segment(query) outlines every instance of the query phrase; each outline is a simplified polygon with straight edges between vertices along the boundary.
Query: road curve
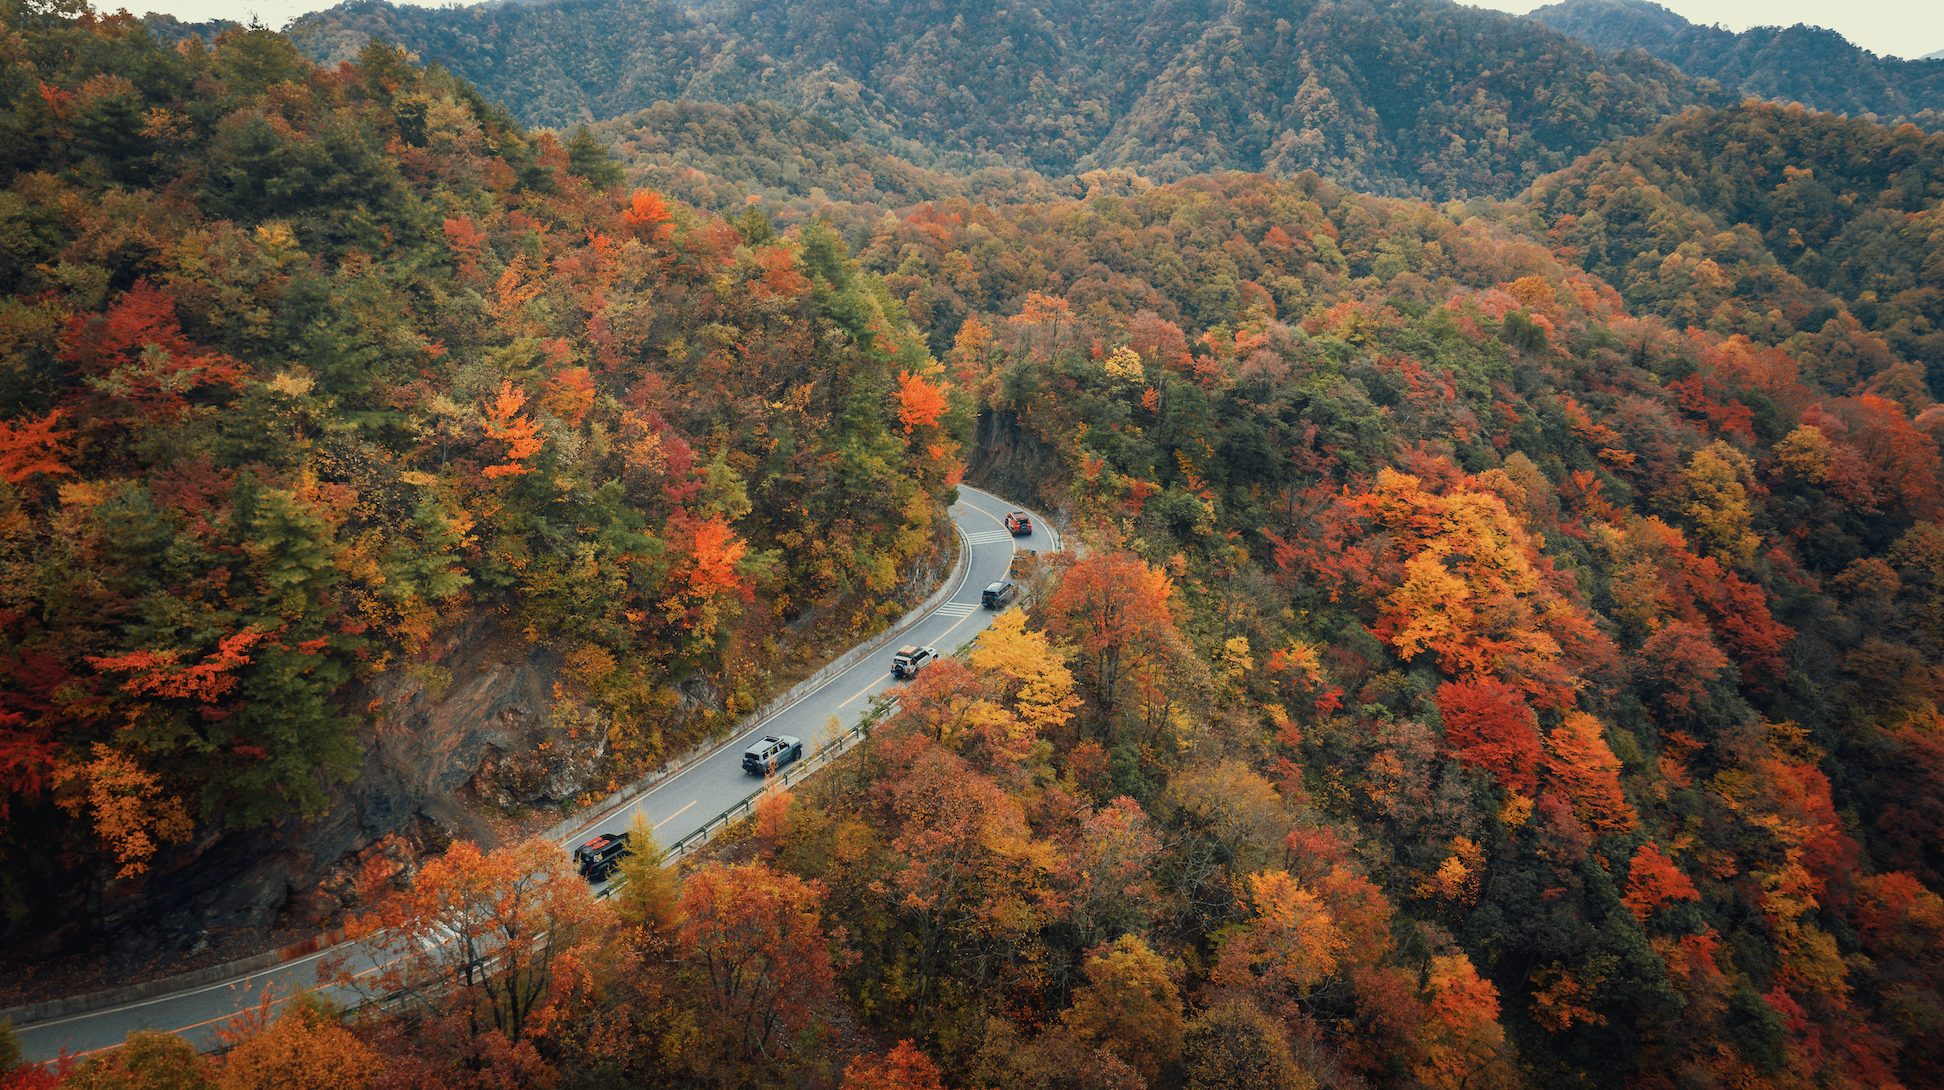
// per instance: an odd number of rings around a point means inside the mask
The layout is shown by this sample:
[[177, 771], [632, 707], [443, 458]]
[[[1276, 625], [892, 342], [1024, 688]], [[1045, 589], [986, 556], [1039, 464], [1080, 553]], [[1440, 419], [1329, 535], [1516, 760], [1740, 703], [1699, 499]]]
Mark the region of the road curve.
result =
[[[981, 589], [1008, 574], [1015, 550], [1056, 551], [1059, 542], [1036, 511], [1033, 534], [1014, 538], [1003, 526], [1003, 513], [1017, 508], [985, 492], [962, 485], [950, 513], [965, 547], [964, 575], [942, 604], [918, 619], [908, 619], [895, 641], [842, 671], [791, 692], [788, 706], [692, 765], [561, 840], [564, 848], [599, 833], [626, 830], [637, 812], [648, 818], [662, 844], [673, 844], [748, 796], [757, 781], [740, 769], [741, 753], [749, 742], [767, 733], [795, 735], [811, 747], [824, 735], [832, 716], [844, 730], [854, 726], [869, 708], [873, 697], [896, 684], [889, 675], [892, 648], [904, 644], [930, 645], [947, 654], [970, 642], [995, 616], [980, 606]], [[239, 978], [107, 1008], [50, 1019], [16, 1027], [26, 1059], [47, 1062], [63, 1054], [83, 1054], [120, 1044], [130, 1032], [149, 1028], [180, 1034], [200, 1048], [209, 1046], [217, 1032], [232, 1016], [255, 1007], [267, 992], [276, 1001], [316, 985], [316, 963], [335, 949]], [[331, 989], [325, 993], [348, 1004], [357, 998]]]

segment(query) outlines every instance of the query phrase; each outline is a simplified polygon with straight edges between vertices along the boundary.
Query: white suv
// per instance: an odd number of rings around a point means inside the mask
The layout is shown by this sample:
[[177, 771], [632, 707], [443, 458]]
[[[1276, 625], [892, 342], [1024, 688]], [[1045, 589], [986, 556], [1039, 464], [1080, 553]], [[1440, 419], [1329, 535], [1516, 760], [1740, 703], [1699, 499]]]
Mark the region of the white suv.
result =
[[935, 659], [938, 654], [934, 647], [908, 645], [898, 649], [895, 653], [892, 668], [893, 676], [900, 679], [909, 679], [915, 677], [923, 667]]

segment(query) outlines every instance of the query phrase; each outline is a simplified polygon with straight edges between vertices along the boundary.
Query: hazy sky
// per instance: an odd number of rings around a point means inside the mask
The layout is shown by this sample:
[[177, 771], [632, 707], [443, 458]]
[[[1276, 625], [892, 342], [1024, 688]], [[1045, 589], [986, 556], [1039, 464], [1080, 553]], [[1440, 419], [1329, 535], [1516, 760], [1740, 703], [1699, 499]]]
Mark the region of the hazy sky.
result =
[[[1722, 24], [1736, 33], [1756, 25], [1789, 25], [1803, 23], [1835, 30], [1860, 47], [1882, 55], [1914, 59], [1944, 48], [1944, 2], [1937, 0], [1757, 0], [1655, 0], [1695, 24]], [[1480, 0], [1475, 5], [1520, 14], [1554, 1], [1524, 2], [1520, 0]]]
[[[1824, 26], [1839, 32], [1858, 45], [1882, 55], [1913, 58], [1944, 49], [1944, 0], [1726, 0], [1667, 0], [1663, 4], [1696, 24], [1722, 23], [1736, 32], [1754, 25], [1789, 25], [1799, 22]], [[280, 28], [300, 14], [332, 5], [314, 0], [94, 0], [100, 10], [113, 10], [124, 5], [139, 15], [151, 10], [164, 11], [188, 22], [224, 18], [247, 21], [254, 15], [273, 28]], [[1521, 14], [1541, 4], [1522, 0], [1485, 0], [1479, 6]]]

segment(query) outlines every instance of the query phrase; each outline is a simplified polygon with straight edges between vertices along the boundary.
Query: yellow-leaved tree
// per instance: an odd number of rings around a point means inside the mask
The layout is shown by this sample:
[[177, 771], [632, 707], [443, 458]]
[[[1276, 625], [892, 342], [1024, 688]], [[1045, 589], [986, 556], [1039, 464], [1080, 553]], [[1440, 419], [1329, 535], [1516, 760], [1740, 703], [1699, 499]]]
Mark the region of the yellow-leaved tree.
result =
[[1258, 991], [1270, 1005], [1285, 999], [1302, 999], [1338, 969], [1338, 957], [1347, 943], [1322, 899], [1282, 871], [1265, 871], [1249, 876], [1247, 887], [1256, 918], [1247, 926], [1230, 933], [1223, 943], [1220, 958], [1210, 980], [1218, 984]]
[[1185, 1025], [1179, 982], [1183, 972], [1181, 965], [1156, 953], [1138, 936], [1129, 934], [1088, 959], [1085, 968], [1088, 983], [1075, 990], [1073, 1004], [1062, 1017], [1067, 1027], [1083, 1040], [1108, 1049], [1152, 1084], [1181, 1054]]
[[1682, 513], [1694, 524], [1697, 536], [1711, 555], [1721, 562], [1744, 568], [1753, 561], [1761, 540], [1752, 530], [1752, 513], [1745, 483], [1753, 479], [1753, 466], [1747, 456], [1725, 442], [1718, 439], [1708, 447], [1695, 452], [1686, 469], [1682, 489]]
[[1066, 724], [1081, 701], [1075, 691], [1075, 679], [1065, 663], [1064, 654], [1043, 631], [1027, 630], [1024, 610], [1010, 610], [1000, 614], [975, 643], [968, 660], [974, 670], [987, 677], [1023, 723], [1040, 735]]

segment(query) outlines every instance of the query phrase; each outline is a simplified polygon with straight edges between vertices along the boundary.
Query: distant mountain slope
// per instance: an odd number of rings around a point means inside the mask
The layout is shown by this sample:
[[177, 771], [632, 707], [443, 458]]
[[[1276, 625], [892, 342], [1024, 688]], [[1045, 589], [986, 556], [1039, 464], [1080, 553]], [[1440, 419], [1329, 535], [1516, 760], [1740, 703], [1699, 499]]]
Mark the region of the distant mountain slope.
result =
[[1526, 33], [1527, 23], [1492, 12], [1429, 0], [1326, 3], [1271, 0], [1260, 4], [1236, 3], [1175, 58], [1084, 165], [1137, 169], [1167, 178], [1220, 169], [1266, 169], [1286, 174], [1309, 168], [1352, 187], [1381, 192], [1415, 187], [1423, 195], [1509, 193], [1553, 164], [1562, 167], [1604, 141], [1641, 132], [1682, 106], [1709, 101], [1714, 89], [1696, 84], [1644, 57], [1605, 57], [1553, 34]]
[[688, 86], [707, 75], [733, 51], [733, 40], [695, 23], [683, 9], [654, 0], [552, 0], [540, 3], [435, 9], [393, 5], [377, 0], [361, 0], [299, 19], [286, 34], [324, 67], [352, 58], [374, 38], [401, 44], [425, 60], [440, 62], [529, 123], [558, 127], [621, 114], [666, 99], [692, 97]]
[[1054, 177], [1099, 168], [1130, 168], [1163, 179], [1227, 169], [1317, 172], [1363, 189], [1444, 197], [1510, 193], [1609, 139], [1637, 135], [1684, 106], [1725, 102], [1718, 90], [1643, 55], [1608, 56], [1530, 21], [1437, 0], [1165, 0], [1146, 7], [1098, 0], [1046, 0], [1036, 6], [944, 0], [927, 6], [871, 0], [816, 0], [784, 8], [771, 0], [729, 0], [692, 12], [662, 1], [562, 0], [436, 10], [362, 0], [301, 19], [290, 34], [313, 57], [326, 65], [352, 56], [371, 38], [389, 39], [450, 68], [531, 124], [560, 126], [624, 115], [663, 101], [770, 102], [787, 111], [817, 113], [883, 150], [927, 168], [1026, 167]]
[[172, 15], [150, 11], [142, 20], [146, 28], [162, 43], [173, 46], [190, 38], [199, 38], [206, 46], [212, 44], [218, 35], [227, 30], [241, 28], [243, 25], [232, 20], [219, 19], [202, 22], [185, 22]]
[[1872, 379], [1898, 355], [1919, 365], [1932, 388], [1944, 388], [1944, 137], [1765, 103], [1693, 112], [1669, 121], [1650, 136], [1611, 146], [1537, 183], [1522, 199], [1548, 230], [1558, 253], [1619, 288], [1630, 307], [1661, 314], [1674, 324], [1744, 334], [1761, 343], [1786, 344], [1833, 388]]
[[1527, 17], [1604, 50], [1642, 49], [1695, 77], [1716, 80], [1724, 87], [1766, 99], [1800, 102], [1814, 109], [1858, 115], [1870, 113], [1885, 121], [1910, 120], [1932, 131], [1944, 128], [1944, 64], [1928, 59], [1913, 61], [1878, 56], [1856, 46], [1834, 31], [1798, 24], [1789, 27], [1757, 26], [1738, 34], [1719, 27], [1699, 25], [1650, 0], [1565, 0], [1530, 12]]
[[[612, 148], [633, 183], [727, 215], [739, 213], [750, 195], [767, 199], [763, 210], [774, 218], [787, 203], [805, 211], [837, 201], [883, 210], [967, 195], [973, 191], [964, 179], [916, 167], [853, 138], [820, 116], [787, 113], [771, 104], [721, 104], [682, 101], [662, 103], [597, 123], [592, 132]], [[786, 214], [779, 227], [798, 220]]]

